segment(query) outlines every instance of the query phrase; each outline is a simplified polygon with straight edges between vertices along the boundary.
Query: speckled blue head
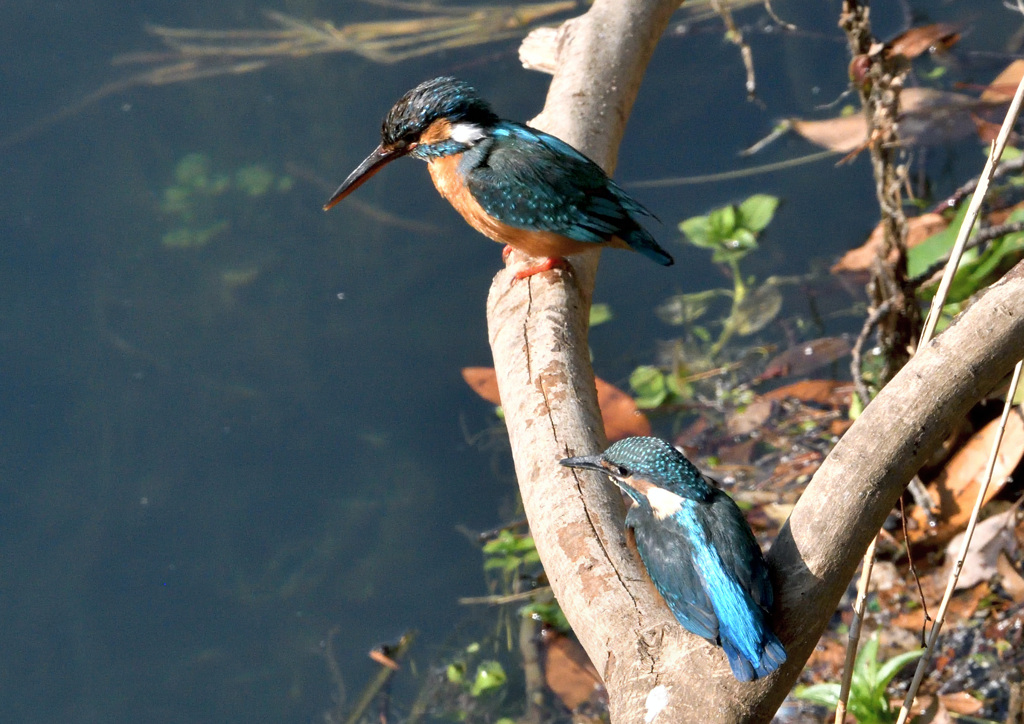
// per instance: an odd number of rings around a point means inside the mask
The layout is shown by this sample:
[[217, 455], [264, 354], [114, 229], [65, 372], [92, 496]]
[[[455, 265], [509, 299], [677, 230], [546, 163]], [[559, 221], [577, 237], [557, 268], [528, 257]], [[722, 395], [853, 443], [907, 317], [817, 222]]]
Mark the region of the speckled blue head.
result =
[[436, 121], [443, 119], [452, 123], [471, 123], [484, 128], [494, 125], [499, 119], [486, 102], [479, 97], [473, 87], [461, 80], [451, 77], [439, 77], [424, 82], [407, 92], [389, 111], [382, 124], [382, 141], [384, 146], [391, 146], [401, 143], [411, 144], [417, 141], [420, 135]]
[[641, 492], [630, 480], [640, 480], [673, 493], [684, 498], [703, 500], [710, 494], [711, 488], [702, 474], [686, 457], [667, 442], [655, 437], [630, 437], [614, 443], [603, 453], [598, 455], [565, 459], [560, 462], [564, 466], [599, 470], [611, 476], [636, 502], [641, 502]]
[[342, 183], [324, 206], [325, 210], [330, 209], [364, 183], [384, 166], [394, 160], [408, 154], [426, 160], [461, 152], [486, 136], [487, 130], [500, 121], [487, 103], [480, 98], [469, 84], [451, 77], [439, 77], [422, 83], [406, 93], [390, 110], [383, 121], [381, 143]]

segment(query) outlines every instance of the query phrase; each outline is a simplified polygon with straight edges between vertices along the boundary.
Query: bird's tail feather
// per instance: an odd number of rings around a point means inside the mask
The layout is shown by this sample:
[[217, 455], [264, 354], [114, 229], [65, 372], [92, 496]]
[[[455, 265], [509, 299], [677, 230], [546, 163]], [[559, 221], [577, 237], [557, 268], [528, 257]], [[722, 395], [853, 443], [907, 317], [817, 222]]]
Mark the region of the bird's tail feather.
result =
[[664, 266], [671, 266], [674, 262], [673, 257], [660, 247], [650, 234], [641, 228], [637, 228], [627, 235], [624, 240], [631, 248], [647, 257]]
[[776, 670], [786, 659], [786, 652], [781, 643], [774, 634], [768, 630], [759, 661], [754, 662], [750, 661], [727, 639], [722, 639], [721, 645], [726, 654], [734, 676], [737, 680], [745, 682], [765, 677]]

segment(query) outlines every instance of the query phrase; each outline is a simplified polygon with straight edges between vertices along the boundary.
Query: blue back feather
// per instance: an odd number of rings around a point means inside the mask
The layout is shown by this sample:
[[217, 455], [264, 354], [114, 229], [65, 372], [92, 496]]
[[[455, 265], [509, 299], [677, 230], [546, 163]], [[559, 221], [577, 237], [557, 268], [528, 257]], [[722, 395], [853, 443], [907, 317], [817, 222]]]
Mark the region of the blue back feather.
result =
[[616, 235], [633, 248], [663, 265], [671, 265], [672, 259], [641, 226], [634, 216], [651, 214], [607, 177], [600, 167], [568, 144], [550, 135], [513, 122], [502, 121], [491, 127], [491, 135], [466, 152], [459, 166], [471, 194], [486, 212], [500, 221], [517, 228], [554, 232], [583, 243], [604, 243]]

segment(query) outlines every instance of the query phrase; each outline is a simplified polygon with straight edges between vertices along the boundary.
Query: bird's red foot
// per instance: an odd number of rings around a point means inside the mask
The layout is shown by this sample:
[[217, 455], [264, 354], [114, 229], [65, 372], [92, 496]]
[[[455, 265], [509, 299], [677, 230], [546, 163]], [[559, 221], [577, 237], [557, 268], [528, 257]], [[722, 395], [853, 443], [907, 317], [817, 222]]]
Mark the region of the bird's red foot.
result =
[[515, 280], [521, 280], [538, 273], [558, 268], [569, 269], [569, 264], [565, 258], [559, 257], [550, 257], [545, 259], [539, 264], [520, 271], [515, 274]]

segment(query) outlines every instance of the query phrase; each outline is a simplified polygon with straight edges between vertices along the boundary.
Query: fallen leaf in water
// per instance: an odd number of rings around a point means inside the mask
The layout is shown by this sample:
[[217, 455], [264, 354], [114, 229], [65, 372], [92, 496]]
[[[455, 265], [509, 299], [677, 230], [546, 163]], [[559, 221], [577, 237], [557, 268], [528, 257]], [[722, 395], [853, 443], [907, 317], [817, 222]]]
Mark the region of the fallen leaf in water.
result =
[[797, 133], [813, 144], [841, 153], [849, 153], [863, 146], [866, 141], [867, 133], [867, 124], [862, 114], [857, 113], [849, 116], [818, 120], [812, 120], [790, 119], [790, 125]]
[[902, 55], [909, 59], [915, 58], [926, 52], [943, 51], [947, 50], [960, 40], [959, 26], [946, 23], [935, 23], [928, 25], [913, 27], [896, 36], [887, 45], [887, 53], [890, 57], [894, 55]]
[[747, 294], [736, 308], [732, 317], [728, 320], [738, 334], [746, 336], [754, 333], [762, 329], [776, 317], [781, 309], [783, 302], [782, 294], [775, 283], [768, 281]]
[[[644, 414], [639, 411], [632, 397], [598, 377], [596, 383], [598, 401], [609, 443], [631, 436], [647, 436], [651, 434], [650, 423]], [[479, 396], [495, 405], [501, 405], [495, 369], [491, 368], [477, 367], [462, 368], [462, 374], [465, 381]]]
[[820, 405], [838, 409], [849, 407], [853, 387], [852, 383], [829, 380], [802, 380], [795, 383], [774, 389], [761, 396], [767, 399], [780, 400], [791, 398], [796, 399], [806, 403]]
[[1019, 59], [1013, 61], [997, 76], [980, 96], [981, 100], [992, 102], [1010, 102], [1024, 74], [1024, 60]]
[[[862, 246], [847, 252], [830, 270], [832, 274], [849, 273], [868, 273], [882, 243], [884, 236], [884, 230], [880, 222]], [[911, 248], [946, 228], [949, 222], [939, 213], [926, 213], [919, 216], [908, 219], [908, 232], [907, 247]]]
[[[968, 439], [961, 449], [954, 454], [940, 473], [927, 487], [933, 500], [938, 501], [938, 511], [935, 517], [935, 525], [930, 525], [925, 511], [915, 508], [910, 515], [916, 525], [909, 533], [911, 543], [927, 542], [937, 544], [946, 542], [966, 526], [979, 490], [999, 423], [996, 418]], [[991, 482], [984, 497], [986, 503], [1000, 491], [1024, 456], [1024, 416], [1018, 408], [1009, 416]]]
[[[980, 100], [967, 95], [927, 88], [913, 87], [903, 89], [900, 95], [901, 108], [898, 123], [900, 145], [942, 145], [956, 141], [975, 133], [978, 127], [978, 120], [989, 121], [980, 115], [1006, 108], [1002, 100]], [[848, 154], [865, 146], [867, 142], [867, 124], [863, 115], [859, 113], [849, 116], [818, 120], [788, 119], [791, 128], [810, 142], [833, 151]]]
[[556, 632], [545, 630], [542, 640], [544, 653], [544, 674], [547, 685], [571, 713], [586, 702], [605, 699], [606, 695], [603, 683], [598, 673], [580, 644], [574, 639]]
[[469, 367], [461, 369], [464, 380], [478, 395], [492, 404], [501, 405], [495, 369], [491, 368], [479, 367]]
[[776, 377], [791, 376], [802, 376], [844, 357], [850, 353], [851, 347], [850, 341], [843, 336], [820, 338], [801, 343], [782, 352], [771, 359], [767, 364], [765, 371], [757, 378], [757, 382]]

